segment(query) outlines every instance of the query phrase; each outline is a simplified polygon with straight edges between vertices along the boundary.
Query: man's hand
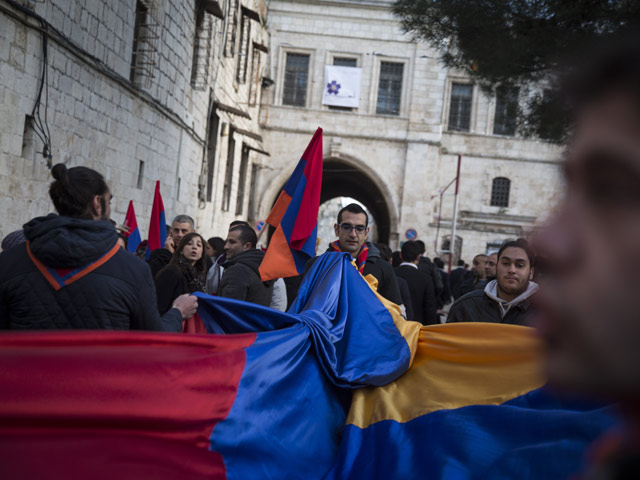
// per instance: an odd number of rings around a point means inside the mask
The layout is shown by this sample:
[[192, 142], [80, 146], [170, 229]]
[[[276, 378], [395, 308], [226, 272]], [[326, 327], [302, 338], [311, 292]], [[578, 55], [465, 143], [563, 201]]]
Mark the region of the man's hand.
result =
[[179, 310], [181, 314], [183, 319], [191, 318], [196, 312], [198, 304], [197, 297], [189, 294], [183, 294], [176, 298], [171, 308], [175, 308]]
[[168, 250], [172, 253], [174, 253], [174, 249], [175, 245], [174, 246], [174, 241], [171, 235], [168, 235], [165, 241], [164, 248]]

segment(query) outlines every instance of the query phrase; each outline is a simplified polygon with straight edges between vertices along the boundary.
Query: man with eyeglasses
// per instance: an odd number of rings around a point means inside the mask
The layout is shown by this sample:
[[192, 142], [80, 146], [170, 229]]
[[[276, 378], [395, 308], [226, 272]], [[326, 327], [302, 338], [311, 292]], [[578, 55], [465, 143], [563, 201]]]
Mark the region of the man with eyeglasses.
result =
[[399, 305], [403, 304], [394, 271], [390, 264], [382, 259], [378, 249], [371, 243], [366, 241], [369, 232], [368, 221], [368, 216], [365, 210], [357, 204], [353, 203], [342, 208], [338, 213], [337, 222], [334, 226], [334, 230], [338, 239], [331, 243], [327, 251], [347, 252], [351, 254], [355, 260], [360, 273], [364, 276], [371, 274], [378, 280], [378, 291], [382, 296]]

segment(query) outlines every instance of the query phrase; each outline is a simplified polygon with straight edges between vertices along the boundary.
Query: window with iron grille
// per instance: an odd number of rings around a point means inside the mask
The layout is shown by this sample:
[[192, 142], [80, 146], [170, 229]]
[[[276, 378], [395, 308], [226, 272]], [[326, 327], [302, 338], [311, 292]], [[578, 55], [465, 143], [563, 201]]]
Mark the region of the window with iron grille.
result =
[[225, 211], [229, 211], [234, 166], [235, 152], [235, 147], [234, 130], [229, 128], [228, 151], [226, 168], [225, 177], [225, 181], [223, 189], [222, 210]]
[[251, 25], [251, 20], [244, 13], [241, 17], [240, 42], [240, 49], [238, 57], [236, 73], [236, 80], [240, 83], [246, 83], [248, 62], [250, 51]]
[[[341, 57], [334, 57], [333, 61], [333, 65], [336, 66], [353, 67], [357, 67], [357, 58]], [[351, 107], [335, 106], [328, 106], [329, 110], [348, 111], [353, 111], [356, 109]]]
[[245, 190], [246, 179], [249, 159], [249, 155], [250, 151], [249, 147], [243, 144], [242, 149], [241, 161], [239, 175], [238, 187], [236, 201], [236, 215], [242, 215], [244, 210]]
[[212, 42], [213, 21], [210, 15], [206, 14], [201, 2], [198, 2], [196, 6], [196, 25], [193, 49], [193, 56], [191, 76], [191, 84], [194, 89], [201, 90], [205, 90], [208, 85], [208, 77], [210, 61], [210, 50]]
[[304, 107], [306, 104], [306, 95], [308, 76], [309, 60], [310, 56], [307, 54], [291, 53], [287, 53], [284, 80], [283, 100], [282, 101], [283, 105], [300, 106]]
[[495, 177], [492, 182], [491, 201], [491, 206], [508, 207], [509, 202], [510, 188], [510, 179], [503, 177]]
[[518, 111], [518, 88], [499, 88], [496, 93], [496, 108], [495, 112], [493, 133], [496, 135], [504, 135], [511, 136], [515, 135], [516, 129], [516, 122]]
[[378, 94], [376, 114], [396, 115], [400, 115], [400, 107], [402, 90], [403, 72], [404, 64], [395, 62], [381, 62], [380, 67]]
[[136, 5], [134, 25], [134, 34], [129, 77], [130, 81], [141, 87], [149, 88], [154, 75], [157, 47], [159, 36], [159, 24], [154, 20], [157, 13], [155, 5], [151, 0], [137, 0]]
[[233, 57], [235, 53], [236, 41], [236, 35], [239, 11], [240, 9], [240, 0], [230, 0], [228, 8], [229, 10], [228, 15], [229, 21], [226, 33], [224, 55], [227, 57]]
[[448, 129], [455, 131], [470, 131], [471, 110], [473, 91], [473, 85], [453, 83], [451, 90], [450, 108], [449, 110]]

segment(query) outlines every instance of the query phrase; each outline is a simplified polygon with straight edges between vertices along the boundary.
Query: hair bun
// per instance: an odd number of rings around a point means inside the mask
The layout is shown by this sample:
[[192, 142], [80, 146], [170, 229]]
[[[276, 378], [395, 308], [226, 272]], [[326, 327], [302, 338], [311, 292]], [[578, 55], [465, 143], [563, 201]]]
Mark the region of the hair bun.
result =
[[66, 166], [62, 163], [58, 163], [52, 167], [51, 172], [52, 176], [57, 180], [64, 184], [67, 184], [68, 182], [67, 174], [67, 170]]

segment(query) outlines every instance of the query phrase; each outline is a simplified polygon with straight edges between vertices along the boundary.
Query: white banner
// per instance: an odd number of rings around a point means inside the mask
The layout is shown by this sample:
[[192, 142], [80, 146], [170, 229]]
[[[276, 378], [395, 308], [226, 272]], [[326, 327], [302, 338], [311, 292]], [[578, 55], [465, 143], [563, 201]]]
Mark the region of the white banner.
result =
[[325, 78], [322, 103], [326, 105], [347, 107], [358, 108], [359, 106], [362, 69], [355, 67], [348, 67], [327, 65], [325, 68]]

